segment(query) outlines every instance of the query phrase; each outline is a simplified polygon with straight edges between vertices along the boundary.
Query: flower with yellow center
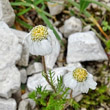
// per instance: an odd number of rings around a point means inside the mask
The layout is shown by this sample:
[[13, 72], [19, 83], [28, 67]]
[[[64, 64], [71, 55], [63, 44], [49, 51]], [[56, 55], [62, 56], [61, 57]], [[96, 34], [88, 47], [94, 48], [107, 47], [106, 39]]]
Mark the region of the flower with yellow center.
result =
[[82, 82], [86, 80], [88, 74], [86, 70], [82, 68], [76, 68], [73, 72], [73, 76], [77, 81]]
[[36, 27], [32, 29], [31, 34], [31, 40], [35, 41], [39, 41], [40, 39], [40, 41], [44, 39], [47, 39], [48, 34], [48, 30], [47, 29], [45, 26], [39, 25], [40, 26], [36, 26]]
[[30, 32], [25, 39], [25, 41], [27, 44], [29, 48], [30, 53], [33, 55], [39, 55], [44, 56], [50, 54], [52, 51], [52, 44], [51, 37], [53, 33], [54, 32], [50, 29], [44, 26], [40, 25], [39, 25], [35, 27], [30, 31]]
[[76, 68], [76, 69], [72, 71], [74, 72], [68, 72], [65, 76], [64, 74], [64, 78], [63, 81], [65, 86], [68, 87], [73, 90], [73, 96], [77, 96], [74, 94], [83, 93], [87, 93], [89, 90], [89, 88], [94, 89], [92, 90], [96, 89], [96, 87], [97, 83], [93, 80], [93, 75], [88, 72], [87, 71], [86, 69], [79, 67], [81, 68]]

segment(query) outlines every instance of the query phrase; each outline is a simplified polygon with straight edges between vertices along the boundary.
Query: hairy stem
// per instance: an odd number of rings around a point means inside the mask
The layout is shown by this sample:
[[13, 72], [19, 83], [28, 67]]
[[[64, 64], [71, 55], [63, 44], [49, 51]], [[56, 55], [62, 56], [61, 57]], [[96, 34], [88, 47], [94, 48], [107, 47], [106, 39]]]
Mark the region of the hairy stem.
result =
[[70, 97], [72, 100], [72, 95], [73, 91], [72, 89], [70, 93]]
[[48, 77], [46, 66], [45, 62], [45, 58], [46, 57], [42, 56], [42, 65], [43, 63], [45, 77], [47, 81], [54, 91], [56, 94], [56, 90], [54, 85], [52, 84], [51, 83]]

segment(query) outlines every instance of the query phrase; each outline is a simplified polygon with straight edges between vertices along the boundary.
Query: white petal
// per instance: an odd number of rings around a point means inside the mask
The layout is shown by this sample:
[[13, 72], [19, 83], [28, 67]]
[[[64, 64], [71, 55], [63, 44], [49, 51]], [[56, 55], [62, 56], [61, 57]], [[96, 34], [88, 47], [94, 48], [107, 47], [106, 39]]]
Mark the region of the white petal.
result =
[[63, 81], [65, 86], [70, 88], [74, 90], [75, 86], [76, 88], [77, 82], [74, 78], [73, 80], [73, 74], [74, 73], [70, 72], [68, 73], [65, 75], [64, 74], [64, 78]]
[[37, 41], [33, 42], [32, 40], [32, 43], [30, 39], [29, 44], [29, 49], [31, 54], [34, 55], [39, 55], [44, 56], [51, 53], [52, 51], [52, 47], [51, 42], [47, 39], [43, 39], [45, 40]]
[[89, 87], [86, 81], [84, 81], [81, 86], [82, 88], [81, 92], [84, 93], [88, 93], [89, 89]]
[[40, 55], [47, 55], [51, 53], [52, 51], [52, 45], [50, 41], [51, 40], [42, 40], [41, 43], [41, 47], [40, 47], [42, 52], [41, 53]]
[[88, 77], [86, 81], [89, 87], [90, 88], [94, 90], [95, 88], [96, 90], [97, 83], [93, 80], [93, 76], [90, 74], [88, 74]]

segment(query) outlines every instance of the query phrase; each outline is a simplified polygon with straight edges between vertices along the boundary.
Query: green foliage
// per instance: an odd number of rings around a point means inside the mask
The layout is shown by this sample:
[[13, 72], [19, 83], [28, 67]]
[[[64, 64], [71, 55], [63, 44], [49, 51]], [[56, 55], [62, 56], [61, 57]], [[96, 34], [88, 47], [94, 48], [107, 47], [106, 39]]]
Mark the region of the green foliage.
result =
[[80, 0], [80, 12], [86, 11], [85, 10], [88, 6], [90, 4], [89, 0]]
[[[77, 102], [75, 102], [73, 98], [68, 99], [67, 96], [70, 94], [68, 94], [70, 89], [69, 88], [65, 88], [63, 84], [63, 79], [62, 77], [58, 78], [57, 79], [57, 84], [55, 84], [55, 73], [50, 71], [49, 70], [48, 76], [51, 83], [55, 86], [56, 90], [56, 92], [51, 91], [47, 90], [46, 89], [41, 87], [41, 86], [36, 88], [36, 91], [33, 91], [33, 92], [29, 94], [29, 98], [33, 99], [36, 103], [38, 108], [40, 108], [40, 110], [63, 110], [67, 107], [66, 105], [70, 106], [74, 108], [76, 110], [80, 107], [79, 106]], [[46, 78], [44, 74], [42, 75]]]
[[95, 106], [100, 106], [100, 104], [106, 102], [104, 101], [110, 102], [110, 99], [108, 95], [107, 94], [107, 87], [104, 85], [101, 86], [94, 91], [91, 90], [88, 94], [89, 95], [85, 95], [82, 101], [80, 102], [81, 106], [86, 107], [84, 108], [93, 109], [97, 107]]
[[110, 40], [109, 40], [107, 41], [106, 42], [106, 51], [110, 51]]
[[105, 31], [110, 30], [110, 26], [107, 21], [103, 21], [102, 24], [104, 32]]
[[48, 97], [49, 93], [50, 92], [44, 89], [46, 88], [43, 89], [40, 85], [37, 89], [36, 87], [36, 91], [34, 91], [29, 94], [29, 98], [33, 99], [36, 103], [38, 105], [46, 106], [47, 104], [46, 98]]

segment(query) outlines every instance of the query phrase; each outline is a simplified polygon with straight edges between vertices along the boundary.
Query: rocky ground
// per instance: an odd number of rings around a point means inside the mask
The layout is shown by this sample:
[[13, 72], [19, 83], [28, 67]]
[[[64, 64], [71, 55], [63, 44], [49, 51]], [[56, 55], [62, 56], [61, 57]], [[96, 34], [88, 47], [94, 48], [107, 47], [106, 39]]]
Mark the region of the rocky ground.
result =
[[[54, 34], [52, 37], [52, 45], [53, 49], [51, 54], [45, 56], [46, 64], [48, 70], [50, 69], [56, 73], [55, 76], [57, 79], [57, 76], [64, 75], [69, 71], [73, 71], [77, 67], [85, 67], [90, 73], [94, 75], [94, 79], [98, 84], [96, 90], [92, 91], [90, 90], [88, 94], [81, 94], [74, 99], [79, 102], [81, 110], [110, 110], [110, 66], [107, 54], [105, 51], [105, 46], [97, 36], [95, 32], [92, 31], [90, 25], [85, 26], [82, 21], [78, 16], [70, 16], [67, 9], [62, 5], [57, 5], [52, 8], [53, 3], [47, 2], [47, 11], [49, 11], [51, 15], [56, 17], [57, 20], [50, 20], [56, 29], [58, 33], [64, 44], [62, 47]], [[18, 10], [14, 7], [12, 8], [8, 0], [0, 0], [0, 110], [37, 110], [36, 105], [34, 101], [28, 98], [28, 94], [36, 88], [39, 84], [47, 87], [45, 88], [51, 90], [51, 88], [44, 78], [43, 78], [41, 74], [43, 70], [43, 66], [41, 61], [41, 57], [31, 55], [26, 44], [23, 44], [23, 41], [29, 31], [29, 29], [19, 23], [15, 18]], [[29, 25], [33, 26], [41, 24], [45, 25], [41, 18], [36, 14], [35, 10], [31, 10], [24, 15], [19, 17], [22, 20], [28, 23]], [[88, 11], [89, 10], [93, 9], [93, 13], [97, 16], [105, 16], [106, 10], [97, 6], [97, 5], [92, 4], [88, 7]], [[103, 2], [109, 6], [110, 4], [110, 0], [102, 0], [99, 2]], [[63, 3], [66, 1], [62, 0], [59, 3]], [[74, 7], [70, 7], [71, 10]], [[110, 16], [109, 12], [108, 14], [109, 18]], [[110, 34], [109, 30], [107, 33]], [[9, 1], [15, 1], [11, 0]]]

